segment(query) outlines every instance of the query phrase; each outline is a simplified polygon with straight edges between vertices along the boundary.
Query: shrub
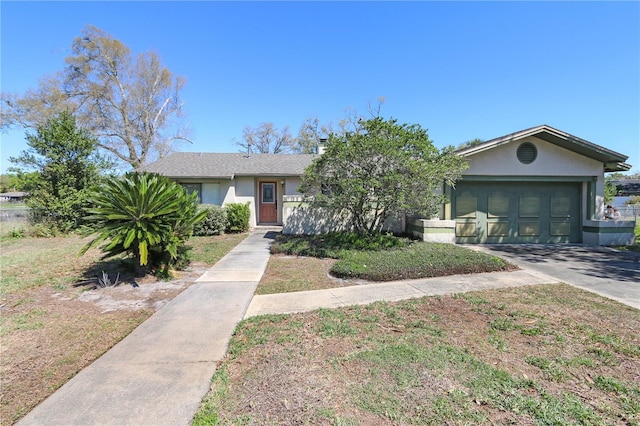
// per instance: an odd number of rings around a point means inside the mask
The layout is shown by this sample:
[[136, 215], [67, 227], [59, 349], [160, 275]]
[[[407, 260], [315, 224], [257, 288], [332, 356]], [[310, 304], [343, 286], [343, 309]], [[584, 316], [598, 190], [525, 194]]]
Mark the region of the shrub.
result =
[[17, 239], [26, 237], [27, 232], [25, 228], [23, 227], [18, 227], [13, 229], [8, 232], [8, 236], [12, 238], [17, 238]]
[[513, 267], [498, 257], [450, 244], [416, 242], [406, 247], [387, 251], [362, 251], [352, 250], [342, 252], [339, 260], [332, 266], [331, 273], [339, 278], [358, 278], [376, 281], [386, 281], [404, 279], [411, 279], [459, 274], [475, 273], [508, 270]]
[[396, 237], [389, 234], [365, 234], [332, 232], [330, 233], [309, 236], [299, 235], [279, 235], [271, 247], [271, 253], [282, 253], [290, 255], [337, 258], [340, 257], [341, 252], [345, 250], [377, 251], [403, 247], [409, 244], [411, 240]]
[[84, 219], [95, 224], [92, 233], [98, 235], [82, 249], [81, 253], [85, 252], [91, 247], [107, 242], [103, 247], [109, 257], [125, 252], [134, 258], [137, 272], [142, 274], [141, 267], [146, 267], [157, 273], [160, 268], [164, 276], [168, 276], [170, 267], [174, 267], [184, 252], [183, 245], [192, 234], [194, 226], [206, 216], [206, 211], [198, 211], [197, 193], [188, 194], [182, 186], [162, 176], [156, 174], [132, 172], [125, 175], [122, 179], [109, 181], [93, 194], [90, 200], [96, 207], [87, 210], [91, 215]]
[[47, 222], [42, 222], [30, 225], [27, 231], [27, 234], [32, 237], [41, 238], [49, 238], [59, 236], [61, 233], [61, 231], [55, 223]]
[[249, 228], [250, 211], [249, 202], [245, 203], [232, 203], [225, 205], [226, 214], [228, 223], [227, 231], [232, 232], [246, 232]]
[[272, 253], [283, 253], [291, 255], [321, 257], [329, 257], [338, 259], [331, 268], [331, 274], [341, 278], [353, 278], [377, 281], [384, 281], [442, 276], [446, 275], [508, 270], [514, 267], [498, 257], [450, 244], [415, 242], [408, 239], [385, 234], [363, 235], [344, 233], [330, 233], [310, 236], [296, 235], [278, 235], [271, 247]]
[[229, 225], [228, 222], [225, 210], [219, 206], [213, 205], [202, 205], [199, 209], [207, 212], [207, 213], [205, 218], [194, 226], [194, 236], [210, 236], [223, 234]]

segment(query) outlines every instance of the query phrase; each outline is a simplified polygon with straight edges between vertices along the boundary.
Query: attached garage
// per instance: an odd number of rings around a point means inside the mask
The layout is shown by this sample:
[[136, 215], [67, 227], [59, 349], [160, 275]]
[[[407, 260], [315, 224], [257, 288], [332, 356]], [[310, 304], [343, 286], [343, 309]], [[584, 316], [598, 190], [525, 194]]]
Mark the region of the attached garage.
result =
[[462, 149], [457, 152], [468, 159], [469, 166], [454, 188], [445, 188], [450, 202], [444, 206], [439, 223], [424, 223], [419, 226], [436, 228], [418, 231], [423, 235], [431, 231], [443, 235], [450, 230], [451, 240], [460, 243], [576, 243], [605, 244], [632, 240], [625, 224], [608, 223], [603, 219], [604, 205], [604, 172], [628, 171], [631, 166], [625, 163], [626, 156], [546, 125], [541, 125]]
[[519, 182], [463, 182], [458, 184], [452, 195], [452, 210], [455, 221], [456, 241], [460, 243], [570, 243], [581, 242], [581, 211], [580, 184], [576, 182], [567, 183]]

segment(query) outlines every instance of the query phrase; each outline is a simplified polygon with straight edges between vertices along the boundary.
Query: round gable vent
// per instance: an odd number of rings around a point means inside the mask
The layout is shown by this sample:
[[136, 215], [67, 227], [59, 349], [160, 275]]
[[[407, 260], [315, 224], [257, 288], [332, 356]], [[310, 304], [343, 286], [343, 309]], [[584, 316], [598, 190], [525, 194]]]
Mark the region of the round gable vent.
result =
[[529, 142], [525, 142], [520, 145], [517, 150], [517, 157], [520, 162], [524, 164], [530, 164], [534, 162], [537, 156], [537, 151], [536, 146]]

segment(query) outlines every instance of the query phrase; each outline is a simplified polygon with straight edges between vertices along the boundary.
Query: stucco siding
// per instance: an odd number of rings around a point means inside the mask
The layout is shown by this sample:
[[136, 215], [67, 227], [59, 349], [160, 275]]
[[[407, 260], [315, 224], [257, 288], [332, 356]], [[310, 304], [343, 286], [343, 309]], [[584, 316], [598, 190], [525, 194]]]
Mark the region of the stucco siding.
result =
[[299, 177], [288, 177], [285, 181], [284, 195], [300, 195], [300, 191], [299, 193], [298, 188], [300, 186], [301, 182], [301, 178]]
[[235, 194], [234, 201], [229, 201], [236, 203], [250, 203], [250, 209], [251, 213], [250, 220], [250, 227], [256, 227], [256, 215], [255, 196], [256, 198], [255, 179], [252, 177], [236, 177], [235, 182]]
[[235, 181], [231, 181], [227, 183], [221, 184], [220, 190], [222, 201], [222, 205], [235, 202]]
[[[520, 140], [483, 152], [478, 153], [468, 157], [470, 166], [462, 175], [515, 176], [521, 175], [526, 176], [536, 175], [547, 176], [600, 176], [604, 173], [602, 163], [534, 137], [530, 137], [524, 140]], [[537, 158], [532, 164], [523, 164], [517, 158], [517, 150], [522, 142], [532, 142], [537, 149]]]

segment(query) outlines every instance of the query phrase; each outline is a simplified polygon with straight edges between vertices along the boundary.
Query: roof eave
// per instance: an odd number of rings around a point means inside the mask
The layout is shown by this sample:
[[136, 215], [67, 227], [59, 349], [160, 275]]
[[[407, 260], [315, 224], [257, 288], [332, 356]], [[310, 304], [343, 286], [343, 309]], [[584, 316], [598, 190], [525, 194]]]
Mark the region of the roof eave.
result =
[[470, 156], [511, 142], [529, 137], [534, 136], [553, 144], [576, 153], [601, 161], [605, 164], [605, 171], [627, 171], [631, 166], [625, 163], [628, 157], [623, 154], [616, 152], [590, 142], [559, 130], [547, 125], [542, 125], [528, 129], [491, 140], [476, 146], [458, 151], [458, 154], [464, 156]]
[[632, 166], [633, 165], [626, 163], [622, 162], [618, 162], [616, 163], [605, 163], [605, 172], [623, 172], [631, 170]]
[[170, 179], [176, 180], [183, 179], [189, 179], [200, 180], [204, 179], [209, 180], [232, 180], [234, 179], [234, 175], [217, 176], [200, 176], [182, 175], [178, 175], [162, 174], [165, 176]]

